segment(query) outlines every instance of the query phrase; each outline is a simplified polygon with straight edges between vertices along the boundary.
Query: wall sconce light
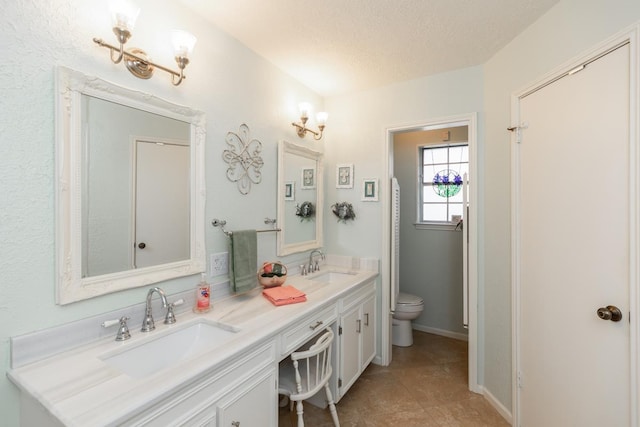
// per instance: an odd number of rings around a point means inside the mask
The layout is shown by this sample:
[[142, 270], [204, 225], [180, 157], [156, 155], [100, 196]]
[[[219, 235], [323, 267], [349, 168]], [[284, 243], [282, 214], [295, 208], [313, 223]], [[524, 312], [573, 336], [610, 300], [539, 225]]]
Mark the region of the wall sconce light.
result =
[[293, 126], [296, 127], [297, 133], [300, 138], [304, 138], [307, 132], [309, 132], [314, 135], [314, 140], [320, 140], [322, 136], [328, 116], [328, 112], [318, 112], [316, 116], [316, 121], [317, 121], [319, 130], [315, 131], [306, 127], [306, 124], [308, 120], [308, 115], [311, 109], [311, 105], [308, 103], [300, 103], [299, 106], [301, 123], [292, 123]]
[[152, 62], [144, 50], [137, 48], [132, 48], [125, 50], [124, 46], [131, 36], [140, 9], [126, 0], [112, 1], [110, 6], [114, 33], [118, 39], [119, 47], [114, 46], [105, 42], [99, 38], [94, 38], [93, 41], [100, 46], [110, 49], [110, 57], [113, 63], [117, 64], [124, 60], [124, 64], [130, 72], [138, 78], [149, 79], [153, 74], [155, 67], [171, 74], [172, 84], [178, 86], [186, 77], [183, 72], [189, 61], [189, 57], [197, 40], [195, 36], [185, 31], [176, 30], [172, 31], [172, 42], [176, 61], [179, 68], [179, 72]]

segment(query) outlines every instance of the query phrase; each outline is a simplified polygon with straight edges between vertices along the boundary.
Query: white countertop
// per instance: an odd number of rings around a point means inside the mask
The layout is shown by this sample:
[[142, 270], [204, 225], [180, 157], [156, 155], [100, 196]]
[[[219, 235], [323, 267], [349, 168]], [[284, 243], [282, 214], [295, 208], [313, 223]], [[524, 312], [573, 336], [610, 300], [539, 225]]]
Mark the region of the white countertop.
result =
[[[182, 384], [203, 375], [232, 360], [266, 339], [271, 338], [311, 313], [337, 301], [343, 295], [368, 282], [379, 274], [374, 271], [352, 271], [353, 275], [344, 280], [331, 283], [322, 283], [312, 280], [315, 276], [331, 271], [347, 271], [339, 268], [326, 267], [317, 274], [306, 276], [290, 276], [285, 283], [306, 293], [307, 302], [276, 307], [261, 295], [262, 288], [257, 288], [247, 293], [212, 302], [212, 310], [207, 314], [181, 313], [176, 324], [168, 325], [156, 320], [156, 330], [146, 334], [132, 328], [132, 338], [123, 342], [114, 342], [114, 336], [8, 371], [8, 375], [11, 381], [38, 401], [64, 425], [75, 426], [107, 425], [167, 397]], [[223, 323], [239, 329], [232, 339], [214, 350], [188, 359], [143, 378], [132, 378], [105, 363], [99, 356], [118, 350], [136, 346], [172, 329], [181, 328], [200, 319], [204, 319]], [[165, 314], [156, 313], [155, 317], [159, 319]]]

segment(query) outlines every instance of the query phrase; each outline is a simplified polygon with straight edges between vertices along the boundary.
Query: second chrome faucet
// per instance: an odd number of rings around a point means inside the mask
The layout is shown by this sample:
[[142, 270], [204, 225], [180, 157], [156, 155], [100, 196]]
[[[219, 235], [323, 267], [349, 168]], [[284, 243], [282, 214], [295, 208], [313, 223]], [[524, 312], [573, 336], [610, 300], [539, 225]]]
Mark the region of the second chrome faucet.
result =
[[143, 320], [141, 331], [144, 332], [149, 332], [155, 329], [154, 320], [152, 314], [152, 305], [151, 305], [153, 293], [156, 292], [160, 295], [161, 301], [162, 299], [163, 308], [167, 308], [168, 304], [164, 291], [158, 287], [154, 287], [149, 290], [147, 294], [146, 301], [145, 316]]
[[314, 272], [319, 270], [319, 265], [317, 260], [314, 265], [313, 261], [313, 258], [314, 254], [318, 253], [323, 261], [325, 257], [323, 253], [320, 249], [314, 249], [316, 250], [312, 250], [309, 256], [309, 261], [308, 268], [307, 272], [309, 273]]

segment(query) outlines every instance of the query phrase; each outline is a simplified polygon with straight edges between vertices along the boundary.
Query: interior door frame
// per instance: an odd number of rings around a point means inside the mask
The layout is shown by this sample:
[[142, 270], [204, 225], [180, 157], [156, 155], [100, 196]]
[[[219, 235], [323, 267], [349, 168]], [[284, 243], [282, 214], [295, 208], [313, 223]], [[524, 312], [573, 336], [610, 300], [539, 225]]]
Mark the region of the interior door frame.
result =
[[391, 274], [391, 230], [392, 226], [391, 207], [391, 179], [394, 173], [393, 165], [394, 133], [414, 130], [418, 131], [428, 127], [440, 126], [445, 127], [462, 122], [468, 122], [469, 167], [469, 216], [467, 224], [469, 228], [469, 257], [468, 261], [469, 287], [468, 368], [469, 376], [468, 380], [469, 390], [478, 393], [484, 392], [478, 381], [478, 349], [482, 346], [478, 341], [478, 329], [479, 325], [478, 310], [478, 189], [479, 185], [478, 176], [478, 137], [477, 113], [473, 113], [430, 119], [414, 123], [388, 127], [384, 131], [385, 142], [383, 156], [386, 160], [384, 174], [380, 184], [382, 193], [388, 196], [382, 198], [382, 221], [383, 225], [382, 242], [381, 283], [381, 343], [381, 364], [387, 366], [391, 361], [391, 330], [392, 316], [390, 312]]
[[638, 408], [640, 404], [638, 376], [640, 372], [640, 278], [638, 270], [640, 263], [640, 198], [638, 194], [640, 187], [640, 136], [637, 128], [640, 123], [639, 111], [640, 99], [640, 78], [638, 74], [640, 70], [640, 22], [613, 36], [559, 67], [511, 96], [511, 142], [511, 224], [512, 324], [512, 414], [514, 427], [519, 425], [521, 405], [518, 384], [518, 373], [521, 367], [520, 352], [520, 329], [521, 325], [520, 308], [519, 249], [520, 237], [518, 220], [520, 215], [517, 204], [520, 168], [518, 159], [520, 131], [520, 102], [525, 96], [550, 84], [575, 70], [582, 65], [601, 56], [615, 47], [625, 43], [630, 44], [630, 119], [629, 123], [630, 171], [629, 193], [630, 201], [630, 255], [629, 288], [630, 326], [630, 418], [632, 426], [638, 425]]
[[[139, 135], [130, 135], [130, 156], [131, 160], [130, 171], [130, 187], [131, 191], [130, 208], [130, 240], [128, 245], [130, 249], [129, 258], [130, 265], [132, 269], [136, 269], [136, 250], [135, 246], [137, 239], [136, 221], [137, 219], [137, 188], [138, 152], [137, 147], [139, 143], [162, 144], [183, 146], [189, 148], [190, 142], [185, 140], [167, 138], [155, 136], [151, 137]], [[190, 162], [189, 168], [192, 167]]]

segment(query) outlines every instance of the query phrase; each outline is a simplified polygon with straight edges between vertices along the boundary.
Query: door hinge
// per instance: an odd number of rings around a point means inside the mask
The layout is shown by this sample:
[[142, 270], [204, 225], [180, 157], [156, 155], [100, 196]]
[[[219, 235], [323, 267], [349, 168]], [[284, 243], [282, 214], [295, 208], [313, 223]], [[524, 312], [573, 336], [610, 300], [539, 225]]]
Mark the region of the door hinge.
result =
[[338, 380], [338, 387], [342, 387], [342, 380], [340, 377]]
[[516, 143], [521, 143], [522, 139], [522, 130], [527, 128], [529, 124], [525, 122], [520, 125], [521, 126], [516, 126], [508, 127], [507, 130], [511, 132], [515, 132], [516, 134]]
[[343, 332], [342, 326], [339, 326], [338, 330], [338, 334], [341, 335], [342, 335], [342, 330]]
[[586, 68], [586, 64], [582, 64], [567, 72], [567, 75], [571, 76], [585, 69]]

